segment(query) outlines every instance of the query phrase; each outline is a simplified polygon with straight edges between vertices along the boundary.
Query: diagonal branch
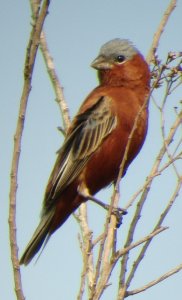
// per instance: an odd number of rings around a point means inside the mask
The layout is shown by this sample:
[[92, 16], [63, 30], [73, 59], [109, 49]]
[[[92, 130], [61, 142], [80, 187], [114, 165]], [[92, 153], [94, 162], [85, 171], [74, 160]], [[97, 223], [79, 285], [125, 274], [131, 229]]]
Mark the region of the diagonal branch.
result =
[[[56, 96], [56, 100], [59, 105], [62, 116], [63, 122], [63, 126], [66, 132], [70, 124], [70, 119], [68, 107], [63, 94], [63, 89], [61, 86], [55, 67], [53, 58], [52, 57], [48, 48], [48, 45], [46, 40], [46, 36], [44, 31], [42, 31], [40, 37], [40, 49], [42, 53], [49, 77], [53, 87]], [[39, 1], [41, 0], [30, 0], [31, 7], [34, 18], [35, 17], [37, 6]]]
[[169, 277], [173, 275], [181, 270], [182, 270], [182, 264], [181, 264], [175, 268], [164, 274], [158, 278], [150, 282], [142, 287], [131, 291], [127, 291], [125, 295], [125, 297], [126, 297], [137, 294], [138, 293], [142, 292], [159, 283], [162, 281], [166, 280]]
[[[148, 194], [151, 187], [153, 175], [157, 173], [162, 159], [164, 155], [166, 152], [166, 145], [170, 144], [174, 136], [177, 129], [180, 125], [181, 123], [181, 119], [182, 115], [179, 114], [176, 119], [173, 125], [165, 142], [165, 145], [162, 146], [161, 150], [160, 150], [153, 167], [149, 175], [150, 181], [144, 190], [139, 201], [137, 205], [137, 208], [133, 219], [130, 226], [127, 238], [125, 245], [125, 247], [127, 247], [132, 243], [134, 234], [138, 221], [140, 217], [143, 206], [146, 200]], [[124, 255], [122, 260], [121, 267], [120, 281], [119, 285], [121, 290], [125, 285], [125, 278], [127, 266], [127, 263], [129, 258], [129, 254], [127, 253], [128, 254]], [[128, 287], [131, 281], [131, 278], [133, 278], [133, 274], [134, 268], [131, 272], [133, 273], [129, 275], [130, 279], [128, 279], [127, 285]]]
[[152, 45], [147, 56], [147, 62], [150, 63], [154, 59], [155, 53], [158, 47], [159, 43], [159, 41], [167, 23], [170, 16], [175, 8], [177, 4], [177, 0], [171, 0], [168, 7], [167, 8], [159, 25], [158, 28], [155, 33], [154, 36], [153, 40]]
[[150, 240], [154, 238], [153, 237], [164, 231], [168, 229], [168, 227], [158, 227], [149, 234], [143, 238], [139, 240], [138, 241], [131, 244], [129, 246], [118, 251], [117, 252], [114, 258], [113, 257], [114, 262], [116, 261], [122, 256], [127, 253], [131, 250], [144, 243], [147, 241], [152, 241]]
[[[154, 228], [153, 232], [155, 232], [162, 224], [165, 218], [169, 212], [177, 197], [181, 188], [182, 181], [179, 181], [175, 190], [165, 209], [161, 215], [159, 219], [159, 220]], [[129, 275], [126, 283], [127, 287], [129, 286], [135, 274], [138, 267], [141, 262], [141, 261], [144, 257], [147, 250], [152, 240], [152, 239], [148, 240], [147, 240], [138, 256], [138, 257], [134, 263]]]
[[66, 132], [70, 124], [70, 120], [69, 111], [67, 104], [64, 98], [63, 91], [63, 89], [60, 84], [58, 76], [56, 72], [53, 59], [50, 54], [46, 40], [46, 37], [44, 31], [42, 31], [40, 39], [40, 47], [46, 66], [48, 73], [54, 89], [56, 96], [56, 100], [59, 105], [63, 120], [63, 126]]

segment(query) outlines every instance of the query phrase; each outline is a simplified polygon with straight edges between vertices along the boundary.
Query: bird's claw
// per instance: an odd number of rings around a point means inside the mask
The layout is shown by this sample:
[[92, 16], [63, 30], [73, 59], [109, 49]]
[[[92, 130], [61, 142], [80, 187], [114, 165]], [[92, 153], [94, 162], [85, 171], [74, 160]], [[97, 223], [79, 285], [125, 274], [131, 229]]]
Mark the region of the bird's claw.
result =
[[115, 215], [117, 221], [116, 226], [118, 229], [122, 223], [123, 215], [126, 215], [127, 213], [128, 212], [124, 209], [117, 207], [119, 208], [113, 208], [112, 210], [112, 214]]
[[[79, 195], [83, 197], [88, 200], [89, 199], [94, 202], [108, 211], [109, 211], [110, 207], [111, 206], [102, 202], [96, 198], [90, 195], [87, 189], [79, 186], [78, 189], [78, 191]], [[122, 223], [123, 214], [124, 215], [128, 214], [127, 213], [127, 211], [125, 209], [118, 207], [117, 208], [113, 207], [111, 213], [112, 214], [116, 216], [117, 223], [116, 226], [118, 229]]]
[[[117, 222], [116, 227], [119, 228], [122, 223], [123, 215], [126, 215], [127, 214], [127, 210], [119, 207], [115, 208], [117, 207], [113, 207], [111, 213], [111, 214], [115, 215]], [[102, 202], [102, 206], [100, 203], [97, 204], [101, 205], [104, 209], [108, 210], [110, 209], [110, 205], [103, 203]]]

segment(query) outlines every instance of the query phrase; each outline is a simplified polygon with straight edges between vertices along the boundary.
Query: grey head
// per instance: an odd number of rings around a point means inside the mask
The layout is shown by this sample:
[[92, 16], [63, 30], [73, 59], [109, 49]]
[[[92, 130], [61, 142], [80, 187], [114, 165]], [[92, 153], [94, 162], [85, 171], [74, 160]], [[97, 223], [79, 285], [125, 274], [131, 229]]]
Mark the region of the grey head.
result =
[[92, 62], [91, 66], [99, 70], [104, 69], [111, 69], [114, 65], [119, 64], [121, 64], [133, 58], [133, 56], [139, 53], [137, 49], [129, 40], [116, 38], [104, 44], [101, 48], [98, 57]]

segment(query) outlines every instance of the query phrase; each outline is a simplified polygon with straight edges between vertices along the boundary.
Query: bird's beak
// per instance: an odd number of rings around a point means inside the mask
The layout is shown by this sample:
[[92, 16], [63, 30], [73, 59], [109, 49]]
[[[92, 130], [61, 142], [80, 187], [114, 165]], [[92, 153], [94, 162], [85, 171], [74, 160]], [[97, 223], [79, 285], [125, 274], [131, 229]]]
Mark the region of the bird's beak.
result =
[[103, 56], [99, 56], [91, 63], [91, 67], [92, 67], [98, 70], [103, 70], [112, 69], [113, 65]]

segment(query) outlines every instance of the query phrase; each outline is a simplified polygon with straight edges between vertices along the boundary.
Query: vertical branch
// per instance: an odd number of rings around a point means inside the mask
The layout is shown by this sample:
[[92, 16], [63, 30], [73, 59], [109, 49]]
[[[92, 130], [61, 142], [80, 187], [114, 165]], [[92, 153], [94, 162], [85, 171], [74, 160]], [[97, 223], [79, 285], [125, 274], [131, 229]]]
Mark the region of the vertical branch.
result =
[[39, 44], [40, 34], [47, 14], [50, 1], [44, 0], [39, 14], [39, 7], [36, 13], [36, 17], [30, 36], [26, 54], [24, 72], [24, 84], [22, 94], [20, 101], [20, 105], [18, 118], [17, 125], [14, 138], [14, 147], [12, 160], [11, 173], [10, 189], [9, 220], [9, 233], [10, 239], [11, 257], [13, 269], [15, 288], [16, 295], [18, 300], [23, 300], [25, 299], [22, 288], [20, 269], [19, 265], [18, 256], [18, 250], [16, 232], [16, 197], [18, 177], [18, 171], [19, 163], [21, 148], [22, 137], [24, 126], [26, 112], [29, 94], [31, 89], [31, 83], [35, 60]]
[[153, 40], [151, 47], [147, 56], [147, 62], [150, 63], [154, 59], [155, 53], [158, 47], [159, 43], [159, 41], [166, 25], [170, 16], [172, 12], [175, 8], [177, 3], [177, 0], [171, 0], [168, 7], [167, 8], [159, 25], [157, 30], [156, 31], [154, 35]]
[[101, 296], [107, 286], [107, 283], [111, 274], [114, 264], [111, 260], [112, 255], [113, 245], [115, 241], [116, 225], [116, 217], [112, 215], [112, 210], [115, 204], [117, 205], [116, 201], [119, 201], [119, 194], [117, 193], [115, 194], [114, 194], [111, 200], [111, 204], [108, 211], [104, 228], [104, 232], [102, 237], [101, 239], [98, 257], [95, 272], [94, 284], [92, 288], [91, 295], [89, 299], [90, 300], [95, 299], [93, 300], [98, 300]]
[[89, 227], [88, 224], [87, 212], [87, 208], [85, 203], [83, 203], [80, 207], [79, 211], [79, 215], [76, 217], [79, 223], [81, 229], [82, 241], [80, 241], [82, 254], [83, 260], [83, 268], [81, 276], [81, 280], [80, 289], [77, 298], [77, 300], [81, 300], [82, 299], [85, 288], [86, 283], [86, 279], [87, 279], [89, 292], [90, 292], [93, 285], [94, 279], [94, 268], [93, 257], [92, 244], [93, 246], [92, 237], [92, 232]]

